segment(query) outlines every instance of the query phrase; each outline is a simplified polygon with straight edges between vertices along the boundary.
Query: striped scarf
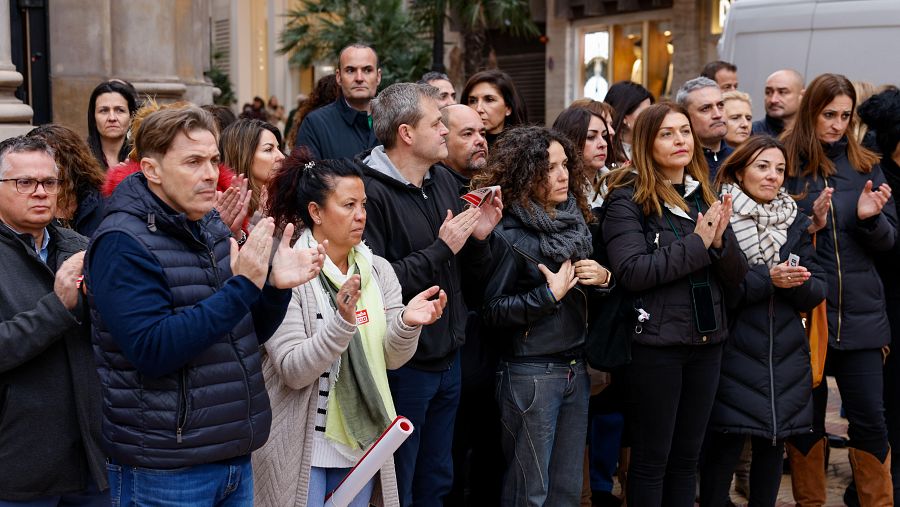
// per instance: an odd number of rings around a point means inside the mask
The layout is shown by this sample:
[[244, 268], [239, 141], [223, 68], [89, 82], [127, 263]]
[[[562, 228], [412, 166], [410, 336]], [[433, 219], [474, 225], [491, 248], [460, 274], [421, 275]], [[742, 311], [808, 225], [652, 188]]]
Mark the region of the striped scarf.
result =
[[727, 183], [722, 186], [721, 192], [731, 194], [733, 201], [733, 211], [731, 219], [731, 225], [740, 246], [751, 266], [764, 264], [770, 268], [780, 262], [779, 252], [787, 239], [787, 230], [796, 218], [798, 210], [796, 201], [782, 188], [774, 199], [767, 203], [759, 203], [743, 191], [738, 185]]

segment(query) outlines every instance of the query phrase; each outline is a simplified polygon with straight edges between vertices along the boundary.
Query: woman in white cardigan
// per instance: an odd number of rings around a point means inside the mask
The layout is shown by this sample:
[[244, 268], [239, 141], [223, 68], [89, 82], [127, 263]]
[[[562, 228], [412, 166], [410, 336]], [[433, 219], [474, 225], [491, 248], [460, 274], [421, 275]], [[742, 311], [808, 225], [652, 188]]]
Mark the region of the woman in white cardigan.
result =
[[[262, 506], [318, 506], [396, 416], [385, 370], [401, 367], [415, 352], [421, 327], [439, 319], [446, 303], [446, 295], [436, 285], [416, 296], [404, 307], [401, 298], [401, 288], [389, 262], [375, 255], [361, 242], [366, 219], [364, 187], [359, 167], [347, 160], [310, 161], [298, 155], [288, 159], [270, 183], [268, 210], [280, 225], [301, 220], [307, 226], [294, 245], [297, 249], [323, 243], [327, 255], [320, 276], [294, 289], [288, 311], [278, 331], [265, 344], [263, 371], [274, 415], [268, 443], [253, 454], [255, 503]], [[350, 506], [399, 505], [393, 460], [388, 460]]]

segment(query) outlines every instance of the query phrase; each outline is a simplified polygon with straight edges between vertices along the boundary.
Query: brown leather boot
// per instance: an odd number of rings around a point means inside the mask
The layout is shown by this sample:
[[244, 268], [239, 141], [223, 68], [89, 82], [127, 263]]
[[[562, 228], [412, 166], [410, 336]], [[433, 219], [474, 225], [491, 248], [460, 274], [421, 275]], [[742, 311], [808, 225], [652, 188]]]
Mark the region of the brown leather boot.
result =
[[891, 454], [890, 449], [883, 463], [873, 454], [851, 447], [849, 451], [849, 456], [860, 505], [864, 507], [888, 507], [893, 506], [893, 489], [890, 470], [891, 462]]
[[798, 507], [822, 507], [826, 502], [825, 453], [825, 439], [823, 438], [813, 446], [809, 453], [805, 455], [790, 443], [786, 443], [785, 447], [790, 461], [793, 497]]

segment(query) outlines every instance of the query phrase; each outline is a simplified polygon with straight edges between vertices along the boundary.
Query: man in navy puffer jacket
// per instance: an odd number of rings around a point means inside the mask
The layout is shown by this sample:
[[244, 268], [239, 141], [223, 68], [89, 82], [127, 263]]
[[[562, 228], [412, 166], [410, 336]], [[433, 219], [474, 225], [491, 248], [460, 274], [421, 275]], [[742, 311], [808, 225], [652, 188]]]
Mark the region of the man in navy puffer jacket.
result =
[[289, 225], [269, 267], [274, 225], [270, 218], [261, 220], [239, 251], [230, 231], [213, 210], [218, 172], [217, 130], [212, 115], [193, 105], [153, 112], [144, 119], [134, 139], [142, 170], [123, 180], [109, 200], [107, 212], [86, 254], [87, 278], [93, 323], [93, 343], [103, 394], [103, 446], [110, 458], [108, 469], [113, 505], [189, 505], [206, 504], [253, 505], [250, 453], [266, 441], [272, 418], [260, 366], [259, 345], [271, 336], [284, 317], [292, 288], [315, 276], [324, 259], [323, 250], [292, 250], [288, 244], [294, 227]]

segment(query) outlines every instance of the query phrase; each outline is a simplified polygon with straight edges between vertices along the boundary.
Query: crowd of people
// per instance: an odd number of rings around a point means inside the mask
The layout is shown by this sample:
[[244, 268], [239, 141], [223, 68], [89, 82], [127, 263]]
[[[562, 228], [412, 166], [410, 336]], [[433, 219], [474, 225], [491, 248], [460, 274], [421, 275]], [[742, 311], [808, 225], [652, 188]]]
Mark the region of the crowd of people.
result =
[[[900, 445], [900, 376], [891, 337], [900, 333], [898, 214], [891, 187], [900, 186], [900, 89], [855, 83], [836, 73], [807, 80], [794, 69], [778, 70], [765, 81], [765, 118], [753, 121], [750, 95], [739, 88], [737, 67], [714, 61], [667, 101], [630, 80], [610, 85], [605, 100], [577, 99], [547, 127], [533, 124], [510, 76], [497, 69], [472, 74], [459, 95], [447, 75], [430, 71], [417, 83], [395, 83], [379, 91], [382, 70], [374, 48], [355, 43], [340, 50], [337, 68], [288, 114], [275, 98], [245, 105], [238, 118], [228, 107], [142, 100], [131, 84], [115, 79], [98, 85], [89, 98], [86, 140], [64, 125], [48, 124], [0, 143], [0, 241], [5, 267], [0, 299], [0, 506], [203, 505], [321, 506], [399, 414], [415, 429], [349, 504], [355, 506], [521, 505], [526, 506], [729, 506], [732, 482], [752, 505], [775, 506], [787, 455], [796, 504], [815, 507], [826, 503], [826, 375], [835, 379], [849, 426], [849, 457], [854, 479], [843, 498], [848, 505], [892, 506], [900, 468], [891, 451]], [[482, 189], [480, 204], [460, 197]]]

